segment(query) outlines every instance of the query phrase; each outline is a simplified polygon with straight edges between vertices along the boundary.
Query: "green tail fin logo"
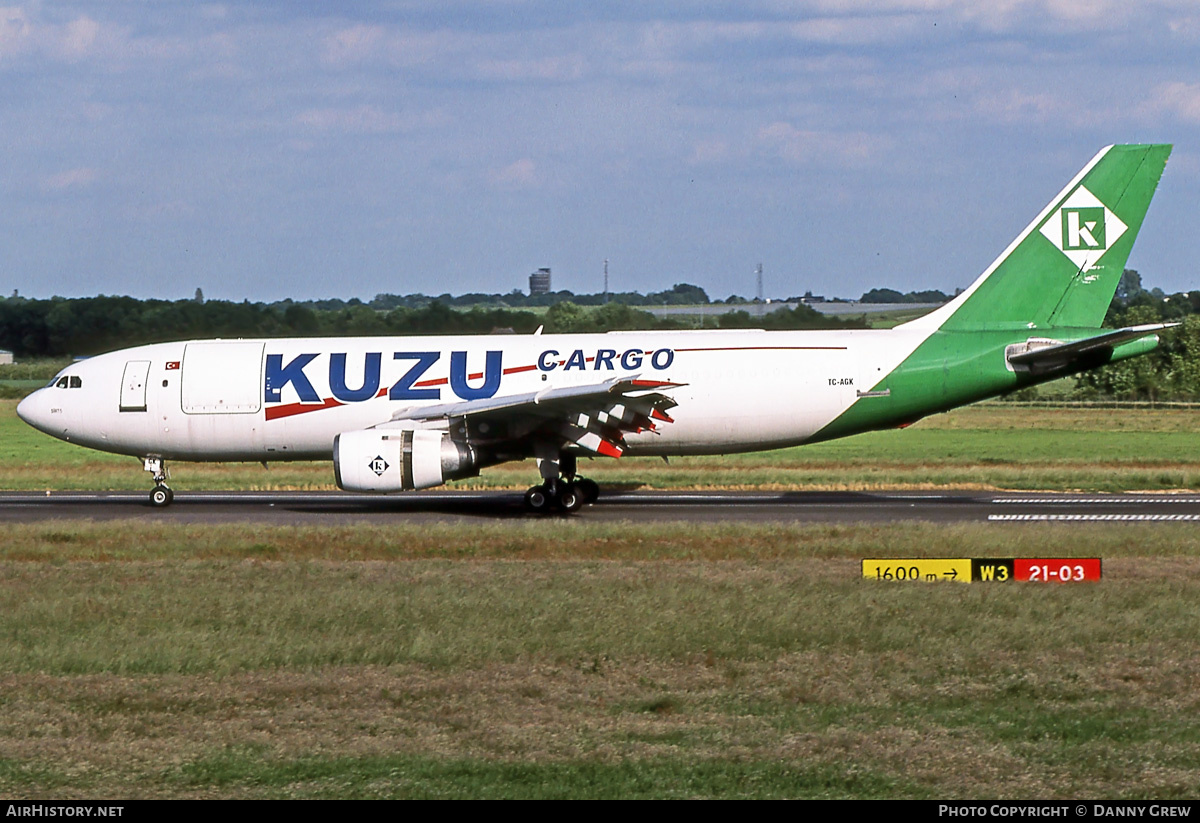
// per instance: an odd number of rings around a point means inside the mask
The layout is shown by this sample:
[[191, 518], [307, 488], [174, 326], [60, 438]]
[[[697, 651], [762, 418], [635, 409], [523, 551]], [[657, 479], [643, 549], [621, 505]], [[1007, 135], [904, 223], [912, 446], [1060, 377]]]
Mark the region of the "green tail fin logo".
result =
[[1064, 327], [1095, 328], [1101, 325], [1172, 148], [1168, 145], [1117, 145], [1101, 150], [967, 290], [939, 310], [911, 322], [910, 327], [949, 330]]
[[1100, 258], [1127, 231], [1127, 226], [1093, 194], [1081, 184], [1063, 203], [1055, 214], [1042, 225], [1040, 232], [1082, 272], [1088, 272], [1096, 266]]

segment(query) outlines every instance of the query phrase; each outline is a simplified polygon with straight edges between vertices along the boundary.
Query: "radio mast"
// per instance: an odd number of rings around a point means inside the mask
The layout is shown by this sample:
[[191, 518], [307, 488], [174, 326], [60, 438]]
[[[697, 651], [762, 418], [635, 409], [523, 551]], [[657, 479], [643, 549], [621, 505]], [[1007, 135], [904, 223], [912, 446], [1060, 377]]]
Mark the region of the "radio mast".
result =
[[765, 304], [763, 286], [763, 267], [760, 262], [756, 268], [756, 294], [758, 306], [758, 313], [761, 317], [765, 311], [764, 306]]

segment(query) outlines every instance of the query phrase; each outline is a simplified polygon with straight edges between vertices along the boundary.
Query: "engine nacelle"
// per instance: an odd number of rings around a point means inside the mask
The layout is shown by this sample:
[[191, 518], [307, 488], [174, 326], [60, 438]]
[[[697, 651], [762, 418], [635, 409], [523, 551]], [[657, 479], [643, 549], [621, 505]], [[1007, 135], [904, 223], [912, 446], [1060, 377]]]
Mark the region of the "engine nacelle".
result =
[[473, 448], [452, 440], [446, 431], [430, 429], [372, 429], [342, 433], [335, 437], [333, 455], [336, 482], [339, 488], [348, 491], [371, 492], [390, 492], [421, 489], [440, 485], [448, 481], [478, 474], [478, 463]]

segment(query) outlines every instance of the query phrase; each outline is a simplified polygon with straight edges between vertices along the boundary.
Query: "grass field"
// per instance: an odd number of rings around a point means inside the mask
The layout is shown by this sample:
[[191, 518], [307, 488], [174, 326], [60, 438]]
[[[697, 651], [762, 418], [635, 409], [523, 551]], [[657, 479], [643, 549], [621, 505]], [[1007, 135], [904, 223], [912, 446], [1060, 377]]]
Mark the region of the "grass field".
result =
[[[673, 458], [669, 464], [652, 458], [582, 461], [580, 471], [604, 485], [674, 489], [753, 488], [785, 489], [980, 488], [1040, 490], [1078, 489], [1095, 491], [1200, 489], [1200, 409], [1032, 408], [993, 402], [930, 417], [905, 430], [869, 433], [833, 442], [757, 454], [711, 457]], [[52, 439], [23, 424], [15, 415], [15, 401], [0, 400], [0, 488], [15, 490], [85, 490], [148, 489], [151, 484], [137, 459], [99, 453]], [[171, 464], [172, 483], [178, 491], [202, 489], [334, 489], [330, 463], [258, 464]], [[536, 470], [531, 461], [486, 469], [480, 477], [454, 484], [461, 488], [526, 488], [536, 480]]]
[[[638, 527], [538, 520], [471, 527], [254, 530], [141, 523], [22, 526], [0, 535], [0, 696], [0, 793], [7, 797], [1194, 797], [1200, 788], [1200, 611], [1200, 540], [1189, 526], [1132, 529], [957, 526]], [[1106, 581], [1081, 586], [884, 584], [859, 579], [856, 558], [873, 553], [958, 555], [968, 546], [979, 555], [1103, 555]]]
[[[16, 524], [0, 534], [0, 795], [7, 798], [628, 797], [1194, 798], [1200, 789], [1200, 532], [1186, 524], [1079, 526], [1046, 524], [692, 525], [535, 518], [420, 527], [404, 523], [322, 528], [175, 525], [151, 521]], [[1025, 488], [1200, 488], [1200, 458], [1194, 410], [1031, 409], [993, 404], [939, 416], [908, 429], [771, 454], [681, 461], [597, 461], [591, 474], [604, 482], [676, 487], [745, 486], [852, 488], [967, 485]], [[859, 579], [858, 559], [881, 554], [898, 556], [1100, 556], [1105, 580], [1082, 585], [881, 583]], [[36, 434], [14, 420], [11, 404], [0, 408], [0, 485], [9, 488], [145, 487], [138, 462], [84, 451]], [[176, 465], [176, 488], [330, 485], [328, 465], [273, 467]], [[529, 464], [485, 473], [484, 483], [525, 487], [534, 471]]]

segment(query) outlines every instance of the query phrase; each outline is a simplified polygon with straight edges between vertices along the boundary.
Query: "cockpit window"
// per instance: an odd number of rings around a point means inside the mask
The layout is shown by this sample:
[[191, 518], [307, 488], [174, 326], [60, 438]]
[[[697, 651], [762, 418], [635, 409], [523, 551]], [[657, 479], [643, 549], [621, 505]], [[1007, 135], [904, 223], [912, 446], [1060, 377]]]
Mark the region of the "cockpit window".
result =
[[83, 387], [81, 377], [74, 375], [65, 375], [53, 379], [49, 385], [58, 388], [69, 388], [74, 389]]
[[82, 384], [81, 378], [78, 376], [69, 376], [69, 388], [75, 389], [76, 388], [81, 388]]
[[65, 375], [58, 380], [55, 384], [57, 388], [67, 388], [69, 384], [69, 379]]

